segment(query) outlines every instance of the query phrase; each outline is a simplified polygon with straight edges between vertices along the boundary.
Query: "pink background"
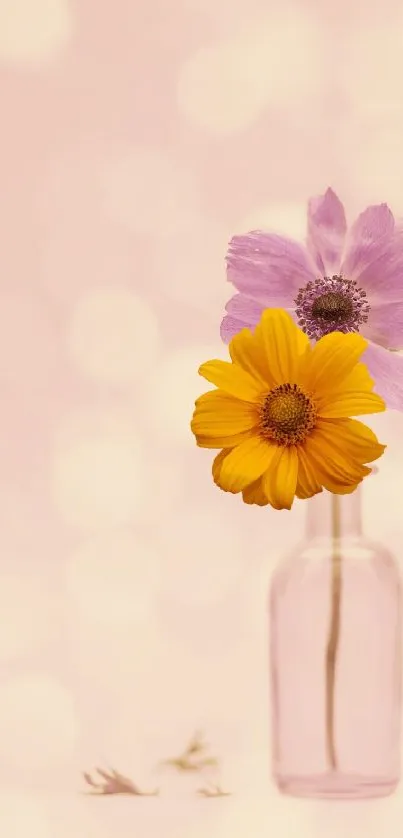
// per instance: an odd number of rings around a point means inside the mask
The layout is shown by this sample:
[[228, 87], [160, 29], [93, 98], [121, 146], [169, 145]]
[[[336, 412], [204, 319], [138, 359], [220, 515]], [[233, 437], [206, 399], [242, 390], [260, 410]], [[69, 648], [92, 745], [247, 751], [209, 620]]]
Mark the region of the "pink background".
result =
[[[258, 226], [270, 226], [299, 238], [304, 234], [306, 198], [332, 185], [346, 203], [351, 218], [367, 202], [388, 201], [396, 216], [403, 216], [403, 11], [398, 0], [276, 3], [265, 0], [113, 0], [0, 0], [0, 231], [0, 376], [2, 397], [0, 459], [0, 835], [36, 838], [130, 838], [238, 838], [259, 835], [355, 838], [402, 835], [403, 792], [384, 802], [339, 806], [281, 799], [270, 784], [266, 660], [265, 601], [271, 567], [301, 533], [306, 509], [299, 501], [291, 513], [248, 508], [211, 485], [210, 453], [196, 449], [188, 427], [194, 399], [205, 388], [196, 371], [202, 360], [227, 354], [218, 337], [219, 320], [228, 295], [223, 262], [228, 235]], [[376, 478], [365, 487], [364, 516], [366, 530], [400, 552], [403, 418], [391, 413], [371, 422], [389, 447]], [[219, 782], [234, 795], [216, 800], [197, 799], [195, 792], [206, 780], [156, 773], [156, 762], [179, 752], [199, 726], [223, 764]], [[81, 772], [110, 764], [147, 789], [161, 784], [161, 799], [83, 798]]]

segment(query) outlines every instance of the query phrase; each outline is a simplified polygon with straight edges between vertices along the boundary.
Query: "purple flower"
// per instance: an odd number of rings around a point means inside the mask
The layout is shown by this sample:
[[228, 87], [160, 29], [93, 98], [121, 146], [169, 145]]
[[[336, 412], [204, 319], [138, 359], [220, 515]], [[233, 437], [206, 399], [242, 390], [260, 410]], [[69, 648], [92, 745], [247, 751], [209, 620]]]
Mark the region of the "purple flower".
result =
[[386, 204], [367, 207], [348, 230], [343, 204], [330, 187], [324, 195], [309, 199], [306, 247], [290, 239], [272, 233], [257, 231], [235, 237], [231, 240], [227, 257], [227, 278], [239, 292], [229, 300], [221, 327], [221, 338], [227, 343], [244, 327], [253, 328], [259, 320], [263, 309], [274, 307], [285, 308], [309, 337], [315, 340], [332, 331], [359, 332], [370, 342], [363, 359], [376, 383], [377, 392], [384, 398], [389, 408], [403, 410], [403, 357], [390, 351], [403, 349], [403, 229], [396, 227], [393, 215]]

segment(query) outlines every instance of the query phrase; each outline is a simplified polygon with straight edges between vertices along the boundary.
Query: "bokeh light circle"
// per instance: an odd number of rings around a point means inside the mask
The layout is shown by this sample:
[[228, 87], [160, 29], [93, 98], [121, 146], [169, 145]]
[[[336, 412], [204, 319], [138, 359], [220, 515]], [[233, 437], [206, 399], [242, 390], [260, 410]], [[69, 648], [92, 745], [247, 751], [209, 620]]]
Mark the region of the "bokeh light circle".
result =
[[302, 98], [317, 98], [322, 88], [323, 66], [323, 35], [316, 20], [295, 4], [291, 10], [287, 3], [285, 7], [275, 7], [268, 13], [260, 15], [257, 22], [244, 26], [241, 33], [232, 38], [200, 47], [183, 65], [178, 80], [177, 95], [178, 105], [185, 118], [198, 127], [216, 136], [226, 136], [247, 129], [270, 107], [299, 105]]
[[73, 27], [71, 8], [68, 0], [0, 0], [0, 59], [12, 63], [40, 63], [54, 57], [60, 50], [64, 48], [70, 37]]
[[71, 414], [59, 428], [55, 439], [50, 475], [53, 500], [62, 518], [69, 524], [84, 530], [104, 529], [125, 524], [133, 518], [141, 502], [146, 478], [142, 440], [134, 427], [132, 417], [121, 411], [104, 411], [95, 409]]
[[82, 615], [90, 619], [117, 624], [124, 623], [129, 624], [144, 620], [152, 609], [154, 590], [159, 578], [159, 556], [153, 548], [129, 530], [106, 534], [101, 538], [94, 538], [80, 545], [70, 557], [67, 567], [66, 576], [67, 585], [72, 601], [79, 609]]
[[79, 370], [96, 380], [118, 385], [128, 385], [145, 375], [154, 362], [159, 343], [158, 323], [152, 310], [142, 298], [127, 290], [102, 289], [90, 291], [79, 299], [74, 309], [68, 336], [68, 347], [70, 355]]

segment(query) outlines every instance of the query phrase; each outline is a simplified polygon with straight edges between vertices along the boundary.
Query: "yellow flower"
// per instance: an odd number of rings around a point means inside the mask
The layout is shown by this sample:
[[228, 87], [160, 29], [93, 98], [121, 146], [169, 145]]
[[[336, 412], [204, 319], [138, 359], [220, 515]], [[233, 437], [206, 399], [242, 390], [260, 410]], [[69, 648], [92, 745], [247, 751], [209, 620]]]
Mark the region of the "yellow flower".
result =
[[385, 448], [366, 425], [349, 417], [385, 411], [385, 402], [371, 390], [374, 384], [365, 365], [358, 361], [368, 344], [360, 334], [332, 332], [313, 345], [283, 309], [267, 309], [253, 332], [245, 328], [232, 339], [229, 345], [231, 362], [216, 360], [205, 362], [198, 372], [219, 389], [203, 394], [196, 402], [191, 427], [199, 447], [223, 450], [215, 457], [212, 469], [214, 481], [225, 492], [242, 493], [244, 502], [263, 506], [269, 504], [278, 509], [291, 508], [294, 497], [309, 498], [325, 489], [337, 494], [351, 493], [371, 470], [365, 465], [381, 456]]

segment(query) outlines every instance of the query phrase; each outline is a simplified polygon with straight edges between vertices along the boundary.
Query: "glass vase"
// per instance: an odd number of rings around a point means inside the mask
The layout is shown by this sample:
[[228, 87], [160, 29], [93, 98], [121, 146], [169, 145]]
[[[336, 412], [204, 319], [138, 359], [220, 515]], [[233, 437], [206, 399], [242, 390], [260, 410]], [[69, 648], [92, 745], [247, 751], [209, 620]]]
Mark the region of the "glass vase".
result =
[[306, 538], [273, 573], [269, 609], [271, 654], [272, 742], [273, 775], [278, 788], [285, 793], [297, 796], [347, 798], [366, 798], [386, 796], [397, 787], [400, 769], [401, 662], [401, 584], [397, 564], [389, 552], [363, 535], [361, 525], [361, 494], [359, 489], [350, 495], [338, 496], [324, 492], [307, 501]]

